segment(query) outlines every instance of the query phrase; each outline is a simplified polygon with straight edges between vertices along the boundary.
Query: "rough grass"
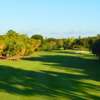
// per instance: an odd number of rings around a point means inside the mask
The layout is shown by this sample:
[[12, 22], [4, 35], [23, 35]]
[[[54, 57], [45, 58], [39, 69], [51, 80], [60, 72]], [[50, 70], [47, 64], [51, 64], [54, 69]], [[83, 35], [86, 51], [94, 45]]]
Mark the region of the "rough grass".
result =
[[0, 64], [0, 100], [100, 100], [100, 63], [99, 63], [97, 58], [90, 53], [88, 53], [72, 54], [67, 52], [72, 52], [74, 51], [70, 51], [66, 50], [67, 51], [57, 51], [39, 52], [35, 53], [33, 57], [29, 58], [25, 58], [20, 61], [1, 61]]

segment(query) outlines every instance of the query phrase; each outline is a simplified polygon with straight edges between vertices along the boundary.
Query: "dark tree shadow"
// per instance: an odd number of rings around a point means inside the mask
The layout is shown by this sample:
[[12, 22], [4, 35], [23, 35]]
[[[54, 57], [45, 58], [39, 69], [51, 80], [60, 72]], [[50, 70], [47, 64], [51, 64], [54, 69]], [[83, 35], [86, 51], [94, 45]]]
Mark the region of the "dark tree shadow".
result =
[[[39, 61], [44, 62], [43, 64], [48, 66], [49, 65], [54, 67], [52, 68], [57, 68], [62, 71], [50, 71], [40, 70], [39, 72], [35, 71], [31, 71], [15, 68], [8, 66], [0, 65], [0, 91], [9, 92], [7, 93], [23, 95], [27, 96], [36, 95], [43, 95], [53, 97], [51, 98], [58, 97], [62, 99], [62, 97], [68, 98], [72, 100], [87, 100], [91, 99], [96, 100], [100, 100], [100, 96], [93, 94], [92, 94], [85, 89], [93, 91], [100, 91], [100, 84], [99, 86], [100, 80], [100, 64], [94, 59], [85, 59], [77, 56], [77, 57], [65, 55], [43, 55], [40, 57], [35, 57], [27, 58], [23, 58], [23, 60], [35, 61]], [[62, 72], [64, 71], [65, 69], [65, 72]], [[71, 63], [70, 61], [71, 58]], [[50, 64], [47, 63], [52, 63]], [[98, 65], [96, 66], [93, 65]], [[63, 59], [65, 60], [62, 60]]]

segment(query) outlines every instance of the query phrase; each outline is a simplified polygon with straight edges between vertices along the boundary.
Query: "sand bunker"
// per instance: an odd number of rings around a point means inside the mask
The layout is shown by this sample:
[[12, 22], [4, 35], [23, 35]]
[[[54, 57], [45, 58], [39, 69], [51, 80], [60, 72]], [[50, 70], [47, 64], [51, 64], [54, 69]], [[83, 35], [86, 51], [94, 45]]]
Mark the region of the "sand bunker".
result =
[[76, 51], [74, 52], [69, 52], [67, 53], [74, 54], [79, 54], [83, 52], [88, 53], [91, 51]]
[[74, 54], [80, 54], [77, 52], [69, 52], [67, 53]]
[[74, 52], [79, 53], [84, 52], [89, 53], [91, 51], [76, 51]]

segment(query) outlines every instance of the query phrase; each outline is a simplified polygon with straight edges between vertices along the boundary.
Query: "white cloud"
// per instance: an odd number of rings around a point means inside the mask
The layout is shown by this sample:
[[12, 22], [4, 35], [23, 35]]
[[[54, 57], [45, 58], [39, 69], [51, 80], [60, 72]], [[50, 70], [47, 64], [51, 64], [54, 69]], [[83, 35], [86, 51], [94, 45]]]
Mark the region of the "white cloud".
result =
[[43, 32], [46, 34], [86, 34], [91, 33], [95, 33], [97, 31], [91, 30], [86, 31], [78, 30], [70, 30], [72, 31], [68, 31], [62, 32], [64, 31], [53, 32], [55, 31], [51, 32]]
[[90, 30], [86, 32], [91, 33], [97, 32], [93, 30]]
[[34, 28], [34, 30], [41, 30], [38, 28]]
[[33, 30], [29, 30], [25, 31], [26, 30], [21, 30], [17, 33], [26, 34], [33, 34], [35, 32]]

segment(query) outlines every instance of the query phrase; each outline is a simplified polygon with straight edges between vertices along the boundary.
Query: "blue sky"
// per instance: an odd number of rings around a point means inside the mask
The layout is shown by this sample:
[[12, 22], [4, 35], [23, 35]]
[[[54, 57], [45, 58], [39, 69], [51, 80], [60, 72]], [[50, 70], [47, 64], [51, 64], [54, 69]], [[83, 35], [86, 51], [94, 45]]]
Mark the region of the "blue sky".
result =
[[76, 37], [80, 36], [84, 37], [91, 36], [95, 36], [98, 34], [100, 34], [100, 0], [0, 0], [0, 34], [6, 34], [8, 30], [12, 29], [13, 30], [21, 34], [28, 34], [29, 38], [30, 37], [35, 34], [40, 34], [44, 36], [45, 37], [63, 38], [72, 37]]

